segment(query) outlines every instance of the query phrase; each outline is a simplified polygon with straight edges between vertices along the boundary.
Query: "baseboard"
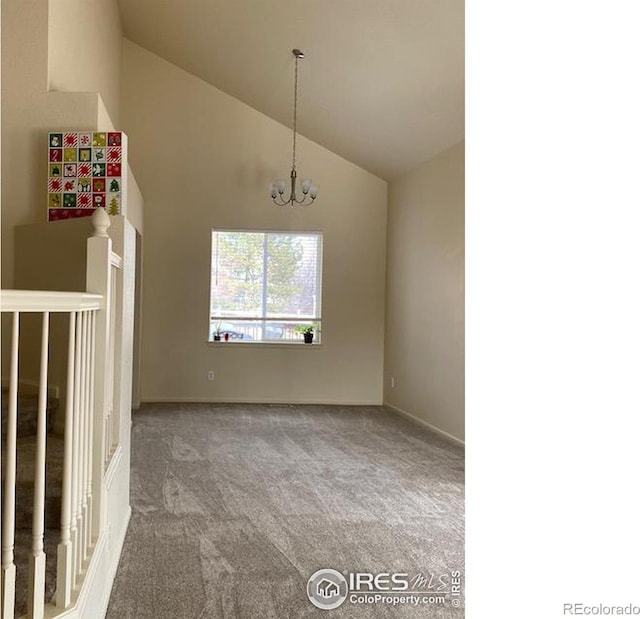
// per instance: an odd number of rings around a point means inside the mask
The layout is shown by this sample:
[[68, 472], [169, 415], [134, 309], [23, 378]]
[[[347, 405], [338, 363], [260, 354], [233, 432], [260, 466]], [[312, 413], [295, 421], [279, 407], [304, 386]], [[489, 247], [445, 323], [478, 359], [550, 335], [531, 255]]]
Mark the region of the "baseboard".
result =
[[464, 447], [465, 443], [464, 441], [433, 425], [426, 421], [398, 407], [387, 402], [384, 402], [384, 406], [394, 412], [412, 420], [426, 428], [438, 434], [444, 438]]
[[113, 555], [118, 557], [118, 560], [112, 562], [111, 568], [107, 578], [108, 583], [108, 587], [106, 587], [102, 605], [103, 611], [102, 617], [105, 617], [107, 612], [112, 589], [121, 557], [124, 544], [132, 512], [131, 506], [129, 504], [120, 534], [118, 538], [116, 546], [113, 550], [117, 550], [117, 554]]
[[[39, 393], [39, 382], [26, 379], [18, 379], [18, 392], [23, 394], [36, 395]], [[56, 385], [48, 385], [47, 387], [48, 397], [58, 399], [60, 396], [60, 388]], [[9, 378], [3, 376], [1, 379], [1, 384], [3, 389], [8, 389], [10, 382]]]
[[129, 505], [126, 513], [122, 528], [114, 546], [110, 547], [108, 530], [103, 533], [95, 549], [77, 600], [70, 608], [61, 611], [52, 605], [47, 605], [46, 617], [55, 617], [55, 619], [95, 619], [96, 615], [92, 611], [91, 616], [87, 615], [87, 606], [90, 601], [90, 596], [95, 592], [94, 583], [105, 561], [108, 561], [110, 557], [117, 557], [117, 560], [113, 560], [109, 566], [106, 579], [97, 585], [102, 585], [102, 599], [100, 603], [100, 617], [105, 617], [107, 612], [112, 588], [121, 556], [132, 510]]
[[106, 551], [107, 542], [106, 535], [101, 535], [93, 551], [87, 571], [83, 579], [80, 584], [80, 592], [77, 599], [71, 606], [64, 610], [59, 610], [53, 605], [49, 605], [48, 612], [44, 613], [48, 617], [55, 617], [55, 619], [75, 619], [82, 616], [82, 612], [87, 603], [88, 592], [91, 588], [97, 572], [103, 560], [103, 556]]
[[374, 401], [370, 400], [339, 401], [330, 399], [326, 400], [306, 399], [302, 400], [290, 399], [285, 401], [281, 398], [277, 399], [263, 398], [259, 399], [237, 398], [185, 398], [159, 397], [157, 398], [144, 398], [141, 403], [142, 405], [168, 403], [177, 404], [182, 403], [186, 404], [193, 403], [234, 404], [249, 404], [312, 405], [361, 406], [382, 406], [383, 402], [379, 400]]

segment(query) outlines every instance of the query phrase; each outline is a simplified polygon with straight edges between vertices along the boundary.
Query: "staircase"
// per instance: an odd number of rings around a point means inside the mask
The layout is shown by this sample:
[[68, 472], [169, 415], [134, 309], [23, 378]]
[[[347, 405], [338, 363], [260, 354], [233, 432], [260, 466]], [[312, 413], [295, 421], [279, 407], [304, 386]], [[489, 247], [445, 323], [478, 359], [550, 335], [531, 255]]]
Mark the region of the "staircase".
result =
[[[17, 439], [15, 559], [16, 567], [16, 587], [15, 618], [27, 614], [28, 575], [29, 555], [31, 540], [35, 478], [36, 439], [38, 402], [37, 395], [20, 394], [18, 398]], [[63, 462], [64, 452], [64, 442], [63, 437], [54, 433], [53, 422], [59, 407], [59, 400], [50, 397], [47, 403], [47, 434], [45, 496], [45, 552], [47, 556], [45, 579], [45, 602], [51, 602], [55, 591], [56, 569], [55, 555], [60, 536]], [[8, 415], [7, 398], [7, 389], [2, 389], [2, 436], [6, 436]], [[2, 482], [4, 487], [5, 479], [5, 449], [2, 453]]]
[[[2, 499], [1, 508], [2, 548], [0, 570], [0, 618], [27, 617], [31, 619], [98, 619], [104, 617], [130, 514], [129, 499], [131, 374], [135, 280], [135, 230], [121, 215], [111, 219], [100, 207], [92, 214], [93, 233], [87, 241], [86, 266], [86, 291], [1, 290], [2, 334], [10, 344], [10, 357], [1, 374], [8, 379], [8, 389], [2, 392]], [[60, 383], [66, 395], [60, 402], [49, 396], [49, 361], [66, 357], [66, 369]], [[41, 230], [40, 245], [50, 248], [53, 260], [60, 225]], [[41, 320], [39, 362], [29, 342], [38, 343], [30, 322], [21, 318], [30, 313]], [[67, 322], [67, 331], [49, 331], [52, 313]], [[36, 384], [38, 395], [23, 394], [18, 385]], [[111, 226], [115, 229], [114, 242], [106, 230]], [[39, 380], [34, 374], [30, 368], [39, 368]]]

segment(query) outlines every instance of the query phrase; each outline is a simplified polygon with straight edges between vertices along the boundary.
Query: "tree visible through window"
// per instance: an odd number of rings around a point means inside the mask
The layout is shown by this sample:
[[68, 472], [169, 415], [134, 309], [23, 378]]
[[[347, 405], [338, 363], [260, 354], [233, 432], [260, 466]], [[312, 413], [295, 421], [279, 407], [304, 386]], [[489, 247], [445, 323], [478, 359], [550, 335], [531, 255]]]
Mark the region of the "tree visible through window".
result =
[[298, 328], [313, 326], [315, 335], [314, 341], [318, 342], [321, 322], [321, 281], [322, 235], [317, 233], [237, 231], [213, 230], [212, 235], [212, 248], [210, 326], [209, 340], [214, 340], [217, 334], [221, 339], [249, 341], [303, 341]]

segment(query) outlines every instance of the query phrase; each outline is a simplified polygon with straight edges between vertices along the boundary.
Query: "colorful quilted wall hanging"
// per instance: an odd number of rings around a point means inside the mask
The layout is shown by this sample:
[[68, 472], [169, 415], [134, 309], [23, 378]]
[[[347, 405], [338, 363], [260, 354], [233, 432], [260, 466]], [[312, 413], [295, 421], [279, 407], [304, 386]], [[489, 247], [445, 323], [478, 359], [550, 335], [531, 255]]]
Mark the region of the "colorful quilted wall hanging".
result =
[[51, 132], [48, 136], [48, 221], [53, 221], [90, 216], [97, 207], [104, 207], [110, 215], [119, 215], [126, 214], [126, 198], [127, 136], [121, 132]]

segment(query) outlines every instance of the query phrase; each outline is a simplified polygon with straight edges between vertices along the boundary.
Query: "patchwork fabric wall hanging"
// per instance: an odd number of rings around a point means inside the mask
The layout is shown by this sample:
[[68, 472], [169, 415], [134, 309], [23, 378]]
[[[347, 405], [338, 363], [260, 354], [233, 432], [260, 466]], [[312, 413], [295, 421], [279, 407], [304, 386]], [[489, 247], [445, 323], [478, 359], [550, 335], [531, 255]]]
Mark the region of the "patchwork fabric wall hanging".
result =
[[48, 221], [90, 216], [97, 207], [104, 207], [110, 215], [126, 215], [126, 205], [127, 136], [121, 132], [88, 132], [51, 132], [48, 136]]

